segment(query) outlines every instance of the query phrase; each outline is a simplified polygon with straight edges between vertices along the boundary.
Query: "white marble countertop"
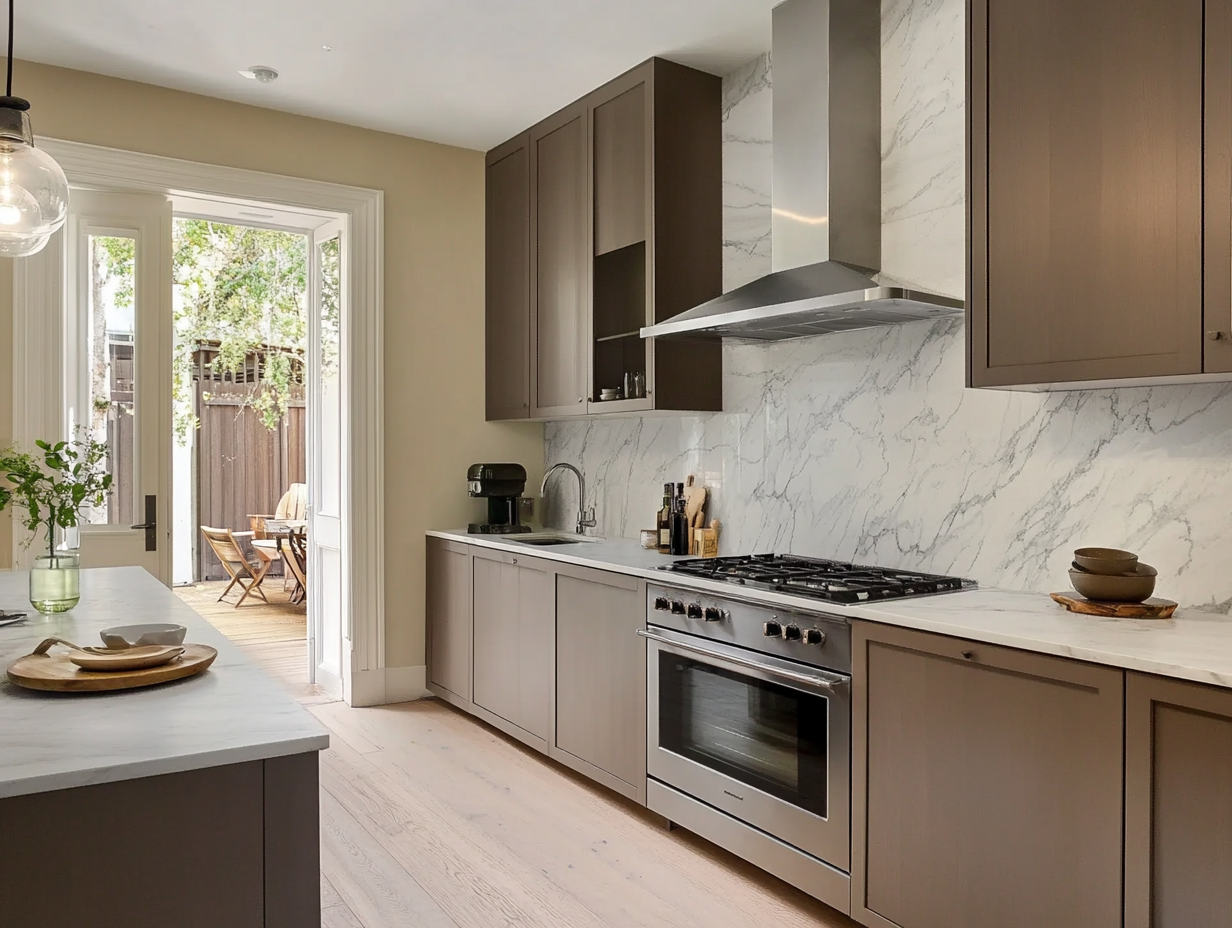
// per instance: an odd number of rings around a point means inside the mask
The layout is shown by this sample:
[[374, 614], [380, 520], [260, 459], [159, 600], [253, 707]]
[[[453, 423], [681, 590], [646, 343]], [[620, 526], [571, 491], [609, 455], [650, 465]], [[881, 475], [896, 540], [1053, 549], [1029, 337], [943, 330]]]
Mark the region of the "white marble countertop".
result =
[[24, 690], [0, 676], [0, 798], [295, 754], [328, 748], [328, 735], [320, 724], [209, 623], [141, 568], [114, 568], [82, 571], [82, 600], [75, 609], [58, 617], [41, 617], [27, 603], [28, 573], [0, 571], [0, 611], [27, 611], [27, 623], [0, 628], [0, 666], [31, 652], [44, 637], [59, 636], [81, 645], [101, 645], [98, 631], [108, 626], [145, 622], [174, 622], [188, 627], [187, 641], [214, 646], [220, 654], [209, 670], [199, 676], [143, 689], [111, 693], [61, 694]]
[[[762, 593], [728, 584], [661, 572], [654, 569], [671, 560], [625, 539], [563, 546], [534, 547], [491, 536], [472, 536], [463, 531], [441, 531], [429, 535], [531, 556], [639, 576], [651, 581], [790, 608], [876, 622], [1208, 684], [1232, 688], [1232, 617], [1193, 609], [1181, 609], [1169, 620], [1110, 619], [1071, 614], [1044, 594], [981, 589], [865, 605], [841, 606], [804, 598]], [[1066, 587], [1063, 579], [1057, 582], [1058, 591]]]

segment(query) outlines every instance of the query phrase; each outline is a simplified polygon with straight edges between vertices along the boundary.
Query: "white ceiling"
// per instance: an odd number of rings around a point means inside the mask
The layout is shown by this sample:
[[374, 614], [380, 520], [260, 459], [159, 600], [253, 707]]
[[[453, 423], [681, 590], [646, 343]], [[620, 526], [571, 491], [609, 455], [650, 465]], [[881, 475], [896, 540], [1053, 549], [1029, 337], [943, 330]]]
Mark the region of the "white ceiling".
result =
[[[488, 149], [652, 55], [659, 55], [721, 75], [769, 48], [771, 9], [779, 0], [244, 0], [39, 0], [18, 3], [15, 57], [90, 71], [477, 149]], [[258, 64], [274, 67], [281, 77], [270, 86], [244, 79], [236, 71]]]

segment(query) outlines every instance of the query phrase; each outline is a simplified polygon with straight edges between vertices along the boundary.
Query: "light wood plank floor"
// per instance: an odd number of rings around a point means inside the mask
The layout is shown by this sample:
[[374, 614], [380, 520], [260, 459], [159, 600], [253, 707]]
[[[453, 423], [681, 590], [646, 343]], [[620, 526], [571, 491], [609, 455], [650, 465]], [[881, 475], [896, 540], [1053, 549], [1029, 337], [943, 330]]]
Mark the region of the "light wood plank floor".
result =
[[683, 830], [668, 831], [656, 816], [547, 760], [482, 723], [435, 700], [364, 709], [351, 708], [306, 688], [301, 638], [292, 638], [285, 605], [215, 609], [216, 591], [187, 589], [176, 591], [290, 689], [331, 732], [331, 748], [321, 754], [322, 923], [325, 928], [764, 928], [851, 928], [855, 923], [797, 890]]

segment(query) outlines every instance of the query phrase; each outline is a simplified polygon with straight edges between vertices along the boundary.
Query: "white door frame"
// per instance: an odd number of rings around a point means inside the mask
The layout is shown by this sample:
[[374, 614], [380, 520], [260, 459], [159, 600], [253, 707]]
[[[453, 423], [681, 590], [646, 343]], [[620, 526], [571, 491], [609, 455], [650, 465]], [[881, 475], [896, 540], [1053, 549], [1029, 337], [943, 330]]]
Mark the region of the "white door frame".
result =
[[[406, 697], [385, 692], [383, 367], [383, 191], [137, 153], [62, 140], [38, 138], [38, 145], [58, 161], [71, 185], [249, 202], [257, 208], [270, 203], [348, 216], [348, 293], [346, 326], [349, 378], [347, 389], [349, 467], [347, 484], [348, 532], [345, 568], [349, 577], [344, 636], [351, 653], [349, 674], [344, 673], [344, 700], [355, 706], [376, 705]], [[36, 308], [61, 304], [65, 285], [62, 273], [27, 272], [27, 261], [14, 261], [13, 438], [22, 445], [60, 430], [63, 387], [58, 378], [62, 331], [59, 315], [40, 312]], [[14, 544], [16, 566], [21, 566], [21, 545]], [[62, 236], [56, 235], [47, 248], [58, 247]], [[15, 523], [15, 538], [22, 531]]]

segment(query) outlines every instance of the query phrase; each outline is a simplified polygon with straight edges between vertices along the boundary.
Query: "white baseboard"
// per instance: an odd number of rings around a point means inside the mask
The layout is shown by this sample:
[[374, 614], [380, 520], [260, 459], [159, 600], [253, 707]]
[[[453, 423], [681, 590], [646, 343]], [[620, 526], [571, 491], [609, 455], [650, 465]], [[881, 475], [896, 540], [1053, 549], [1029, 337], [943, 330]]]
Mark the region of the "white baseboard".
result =
[[365, 671], [356, 671], [351, 674], [349, 704], [354, 707], [368, 707], [416, 700], [430, 695], [426, 688], [426, 665], [382, 668]]

